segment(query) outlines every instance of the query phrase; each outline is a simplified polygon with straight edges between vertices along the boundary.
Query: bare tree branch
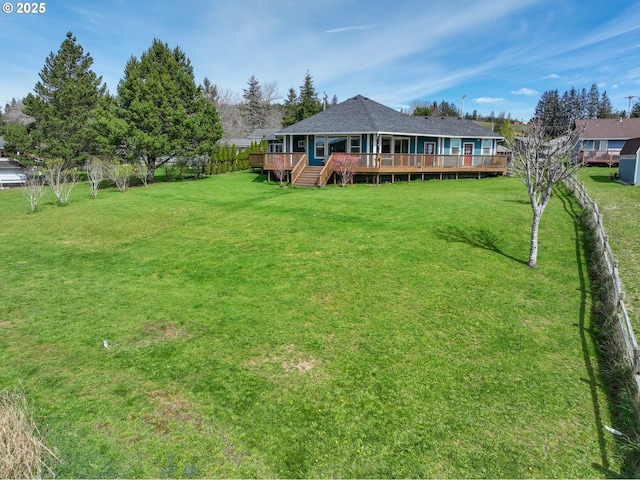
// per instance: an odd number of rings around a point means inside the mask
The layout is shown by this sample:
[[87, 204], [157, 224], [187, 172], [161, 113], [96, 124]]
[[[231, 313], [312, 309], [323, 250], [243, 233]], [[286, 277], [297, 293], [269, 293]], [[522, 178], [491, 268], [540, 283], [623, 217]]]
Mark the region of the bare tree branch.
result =
[[523, 137], [516, 137], [511, 144], [514, 154], [514, 171], [527, 189], [533, 214], [530, 243], [529, 267], [535, 268], [537, 264], [538, 242], [538, 235], [540, 219], [550, 200], [554, 186], [565, 179], [575, 175], [580, 167], [576, 146], [580, 135], [579, 129], [569, 129], [565, 135], [551, 140], [547, 135], [547, 126], [541, 121], [535, 120], [530, 123], [529, 133]]

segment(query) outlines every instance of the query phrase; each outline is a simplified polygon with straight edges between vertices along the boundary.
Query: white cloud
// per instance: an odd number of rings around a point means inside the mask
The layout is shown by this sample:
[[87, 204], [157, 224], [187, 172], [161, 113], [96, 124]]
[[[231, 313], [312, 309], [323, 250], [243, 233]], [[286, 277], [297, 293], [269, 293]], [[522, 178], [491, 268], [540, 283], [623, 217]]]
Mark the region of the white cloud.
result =
[[557, 79], [561, 76], [554, 73], [547, 75], [542, 78], [545, 79]]
[[498, 103], [504, 101], [504, 98], [484, 97], [478, 97], [480, 98], [475, 98], [472, 100], [476, 103], [482, 104], [493, 103]]
[[537, 95], [540, 93], [538, 91], [529, 88], [523, 87], [516, 91], [511, 91], [512, 94], [517, 95], [521, 95], [532, 96]]
[[374, 27], [376, 25], [365, 25], [361, 26], [352, 26], [333, 29], [327, 30], [323, 33], [336, 33], [355, 30], [369, 29]]

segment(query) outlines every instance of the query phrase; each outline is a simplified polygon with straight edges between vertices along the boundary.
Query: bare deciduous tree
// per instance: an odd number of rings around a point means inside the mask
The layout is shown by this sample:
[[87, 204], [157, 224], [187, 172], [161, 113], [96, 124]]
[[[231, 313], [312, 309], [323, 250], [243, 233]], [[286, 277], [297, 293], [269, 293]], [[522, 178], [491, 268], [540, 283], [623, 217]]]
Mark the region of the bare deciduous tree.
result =
[[22, 188], [23, 195], [30, 205], [30, 211], [35, 213], [39, 202], [45, 192], [45, 181], [43, 176], [38, 172], [29, 172], [26, 176], [25, 182]]
[[105, 160], [97, 158], [93, 158], [88, 162], [87, 167], [87, 175], [88, 183], [91, 195], [93, 199], [97, 198], [98, 191], [100, 183], [106, 178], [106, 170], [107, 164]]
[[533, 215], [532, 220], [530, 243], [530, 251], [528, 263], [529, 267], [535, 268], [537, 264], [539, 226], [541, 217], [551, 198], [555, 185], [576, 174], [580, 167], [575, 146], [580, 134], [576, 129], [567, 131], [566, 135], [552, 140], [546, 135], [548, 130], [544, 122], [531, 121], [528, 135], [515, 139], [512, 145], [514, 152], [514, 171], [527, 188]]
[[280, 183], [280, 187], [283, 188], [285, 187], [284, 183], [284, 179], [287, 173], [289, 165], [289, 161], [288, 156], [284, 155], [275, 155], [273, 159], [274, 165], [274, 173], [278, 179]]
[[134, 174], [134, 176], [138, 178], [142, 183], [145, 187], [148, 187], [148, 179], [147, 174], [148, 170], [146, 166], [146, 165], [141, 163], [141, 164], [134, 166], [133, 170]]
[[121, 163], [113, 160], [106, 168], [106, 173], [109, 179], [113, 181], [116, 186], [121, 192], [125, 192], [129, 185], [130, 180], [135, 174], [133, 165], [126, 163]]
[[64, 205], [68, 202], [71, 192], [79, 180], [79, 172], [77, 168], [66, 168], [64, 160], [58, 158], [45, 161], [45, 167], [43, 172], [46, 182], [52, 189], [55, 195], [58, 200], [59, 204]]
[[34, 118], [29, 116], [24, 113], [24, 104], [22, 100], [17, 100], [14, 98], [12, 98], [11, 102], [7, 103], [5, 107], [4, 112], [2, 116], [3, 121], [7, 124], [16, 125], [14, 124], [26, 125], [32, 123], [34, 120]]

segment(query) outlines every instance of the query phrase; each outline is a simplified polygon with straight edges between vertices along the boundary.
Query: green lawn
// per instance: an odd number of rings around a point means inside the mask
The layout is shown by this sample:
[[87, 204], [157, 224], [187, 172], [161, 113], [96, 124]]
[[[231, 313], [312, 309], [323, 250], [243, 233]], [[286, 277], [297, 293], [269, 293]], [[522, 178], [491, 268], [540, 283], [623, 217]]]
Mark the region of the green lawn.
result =
[[542, 219], [537, 270], [526, 267], [531, 212], [524, 187], [514, 178], [501, 178], [316, 189], [281, 189], [253, 173], [240, 172], [192, 182], [158, 184], [126, 191], [104, 190], [92, 201], [85, 184], [76, 188], [67, 207], [56, 206], [50, 192], [34, 215], [18, 190], [1, 191], [0, 266], [0, 389], [21, 385], [47, 442], [62, 460], [54, 468], [59, 477], [508, 477], [513, 478], [604, 477], [627, 473], [604, 424], [614, 426], [596, 352], [589, 283], [575, 204], [563, 194], [556, 194]]
[[640, 267], [640, 215], [640, 188], [621, 184], [609, 179], [610, 174], [617, 172], [617, 168], [611, 169], [604, 167], [590, 167], [583, 170], [579, 178], [584, 183], [591, 198], [597, 202], [600, 212], [603, 216], [603, 222], [614, 254], [619, 263], [619, 273], [625, 294], [625, 304], [632, 320], [636, 334], [640, 333]]

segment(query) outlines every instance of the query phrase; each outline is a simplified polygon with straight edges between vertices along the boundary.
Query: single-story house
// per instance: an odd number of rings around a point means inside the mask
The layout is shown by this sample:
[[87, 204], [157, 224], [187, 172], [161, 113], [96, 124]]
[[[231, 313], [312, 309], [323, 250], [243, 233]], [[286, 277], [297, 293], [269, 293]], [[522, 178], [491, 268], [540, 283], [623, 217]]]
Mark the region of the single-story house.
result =
[[640, 137], [628, 140], [624, 145], [620, 152], [619, 160], [618, 179], [623, 182], [633, 185], [637, 185], [640, 184]]
[[21, 164], [8, 158], [0, 157], [0, 190], [9, 187], [23, 186], [26, 179], [25, 171]]
[[640, 118], [616, 118], [612, 119], [581, 119], [575, 121], [574, 126], [579, 131], [579, 144], [580, 158], [583, 165], [590, 165], [595, 164], [613, 166], [618, 164], [621, 150], [627, 140], [640, 136]]
[[252, 132], [245, 138], [223, 138], [219, 140], [219, 145], [235, 146], [238, 152], [246, 151], [250, 147], [252, 143], [259, 143], [264, 140], [271, 141], [275, 140], [274, 133], [279, 129], [272, 128], [270, 129], [257, 129]]
[[257, 129], [250, 133], [247, 137], [249, 141], [258, 143], [264, 140], [270, 141], [274, 141], [276, 139], [275, 134], [279, 129], [275, 128], [263, 128], [261, 129]]
[[24, 184], [26, 177], [24, 169], [20, 163], [11, 159], [5, 157], [6, 154], [4, 138], [0, 136], [0, 189], [7, 187], [21, 186]]
[[293, 185], [323, 186], [334, 174], [331, 163], [332, 155], [342, 153], [359, 156], [359, 165], [356, 170], [356, 175], [372, 177], [379, 183], [381, 176], [390, 177], [392, 181], [397, 174], [407, 178], [418, 175], [423, 179], [425, 175], [448, 176], [506, 174], [506, 156], [498, 153], [498, 143], [502, 137], [466, 119], [453, 117], [435, 117], [413, 116], [401, 113], [365, 97], [358, 95], [288, 127], [275, 132], [275, 140], [270, 141], [269, 153], [253, 158], [252, 165], [260, 165], [266, 171], [274, 170], [274, 158], [278, 155], [288, 156], [291, 172], [291, 181]]

